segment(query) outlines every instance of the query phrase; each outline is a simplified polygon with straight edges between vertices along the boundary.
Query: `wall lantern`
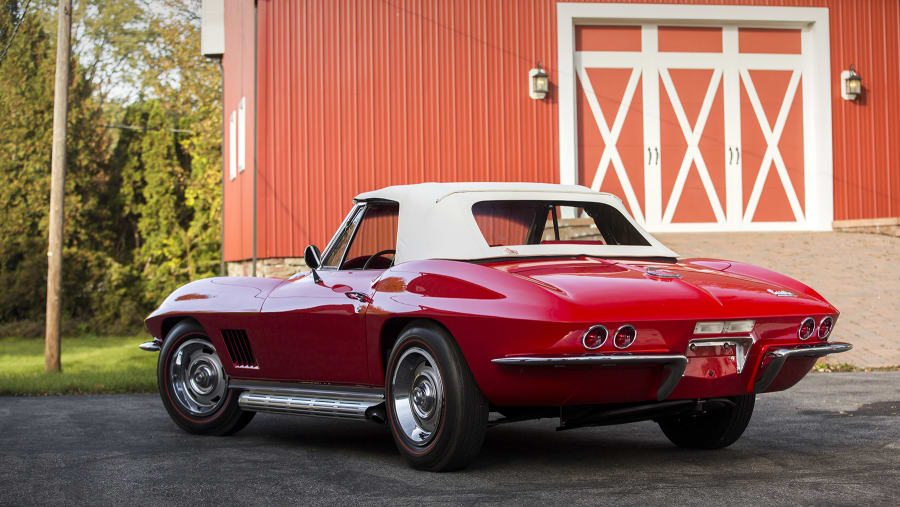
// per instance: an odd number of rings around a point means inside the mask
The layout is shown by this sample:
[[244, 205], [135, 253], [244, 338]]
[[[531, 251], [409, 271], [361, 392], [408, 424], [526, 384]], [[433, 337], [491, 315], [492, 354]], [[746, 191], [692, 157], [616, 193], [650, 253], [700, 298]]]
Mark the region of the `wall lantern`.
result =
[[533, 99], [539, 100], [544, 99], [549, 91], [549, 77], [543, 68], [542, 63], [538, 61], [537, 67], [530, 70], [529, 73], [529, 96]]
[[842, 87], [842, 97], [846, 100], [856, 100], [862, 92], [861, 77], [856, 72], [855, 66], [851, 63], [849, 70], [846, 70], [841, 73]]

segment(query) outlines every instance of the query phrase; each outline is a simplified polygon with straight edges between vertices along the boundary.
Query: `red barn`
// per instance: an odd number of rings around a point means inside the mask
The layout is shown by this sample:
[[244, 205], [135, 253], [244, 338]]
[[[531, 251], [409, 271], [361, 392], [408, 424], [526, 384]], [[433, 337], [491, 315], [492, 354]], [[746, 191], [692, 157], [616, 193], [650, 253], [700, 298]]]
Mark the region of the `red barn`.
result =
[[[308, 243], [325, 246], [356, 193], [389, 185], [427, 181], [523, 181], [577, 183], [618, 194], [649, 231], [831, 230], [833, 226], [899, 224], [900, 204], [900, 3], [895, 0], [758, 0], [590, 2], [457, 0], [427, 1], [384, 0], [374, 1], [208, 0], [204, 2], [203, 44], [206, 55], [221, 57], [224, 71], [225, 167], [225, 257], [231, 273], [250, 273], [254, 257], [266, 275], [297, 266]], [[540, 67], [550, 76], [545, 98], [531, 98], [531, 70]]]

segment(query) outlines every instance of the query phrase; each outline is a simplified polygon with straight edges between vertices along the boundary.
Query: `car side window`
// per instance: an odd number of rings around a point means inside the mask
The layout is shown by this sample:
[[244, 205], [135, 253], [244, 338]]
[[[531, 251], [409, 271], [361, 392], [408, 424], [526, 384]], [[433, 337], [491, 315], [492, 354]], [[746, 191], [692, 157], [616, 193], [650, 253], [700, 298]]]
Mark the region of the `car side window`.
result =
[[322, 267], [329, 268], [337, 268], [340, 263], [344, 253], [363, 214], [362, 207], [356, 207], [353, 211], [353, 215], [345, 223], [330, 249], [326, 251], [322, 260]]
[[379, 203], [367, 204], [363, 217], [352, 238], [351, 243], [340, 269], [346, 270], [355, 269], [386, 269], [392, 265], [396, 246], [399, 209], [398, 203]]

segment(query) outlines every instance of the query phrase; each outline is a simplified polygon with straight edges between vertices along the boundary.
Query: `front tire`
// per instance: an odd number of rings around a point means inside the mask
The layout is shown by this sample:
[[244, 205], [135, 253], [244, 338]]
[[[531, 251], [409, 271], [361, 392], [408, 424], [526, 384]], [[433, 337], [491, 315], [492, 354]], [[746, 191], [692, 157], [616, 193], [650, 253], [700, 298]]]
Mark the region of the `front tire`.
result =
[[464, 358], [450, 335], [441, 327], [429, 322], [412, 323], [400, 335], [389, 356], [385, 382], [388, 419], [397, 448], [413, 468], [438, 472], [457, 470], [465, 467], [479, 454], [487, 428], [488, 404], [475, 382]]
[[755, 393], [729, 398], [735, 405], [721, 408], [702, 415], [686, 414], [658, 421], [663, 432], [673, 444], [683, 448], [700, 449], [718, 449], [726, 447], [738, 440], [748, 425], [752, 415], [755, 403]]
[[175, 423], [187, 432], [196, 434], [227, 435], [237, 432], [249, 423], [256, 413], [241, 410], [238, 405], [238, 392], [227, 387], [227, 378], [216, 350], [201, 326], [193, 321], [183, 321], [173, 327], [166, 337], [158, 359], [158, 388], [165, 408]]

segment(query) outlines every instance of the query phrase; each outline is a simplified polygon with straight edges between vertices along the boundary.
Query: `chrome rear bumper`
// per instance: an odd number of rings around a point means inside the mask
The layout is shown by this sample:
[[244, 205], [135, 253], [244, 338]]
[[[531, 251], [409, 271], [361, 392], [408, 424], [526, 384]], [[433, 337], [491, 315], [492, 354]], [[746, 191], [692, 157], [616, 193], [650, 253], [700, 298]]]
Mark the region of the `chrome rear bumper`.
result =
[[[592, 355], [526, 356], [511, 356], [493, 359], [492, 363], [505, 366], [547, 366], [558, 367], [592, 365], [606, 366], [631, 365], [662, 365], [667, 375], [657, 390], [656, 396], [658, 401], [665, 400], [674, 390], [683, 376], [689, 360], [685, 355], [662, 355], [597, 354]], [[771, 350], [766, 355], [772, 357], [772, 361], [754, 383], [754, 392], [759, 393], [765, 392], [779, 375], [787, 359], [794, 357], [820, 357], [835, 353], [845, 352], [852, 349], [852, 345], [847, 343], [828, 343], [819, 345]], [[702, 345], [714, 344], [719, 345], [717, 341]]]
[[788, 358], [795, 357], [820, 357], [831, 354], [845, 352], [852, 349], [852, 345], [848, 343], [830, 343], [828, 344], [798, 348], [784, 349], [778, 349], [773, 351], [769, 351], [766, 355], [772, 357], [772, 360], [756, 381], [754, 385], [755, 392], [761, 393], [766, 391], [777, 377]]
[[498, 358], [490, 361], [495, 364], [510, 366], [554, 366], [559, 367], [589, 365], [662, 365], [667, 373], [667, 377], [661, 384], [657, 391], [657, 400], [661, 401], [666, 399], [675, 388], [683, 375], [688, 362], [687, 357], [683, 355], [635, 355], [618, 354], [614, 355], [549, 356], [518, 356]]

